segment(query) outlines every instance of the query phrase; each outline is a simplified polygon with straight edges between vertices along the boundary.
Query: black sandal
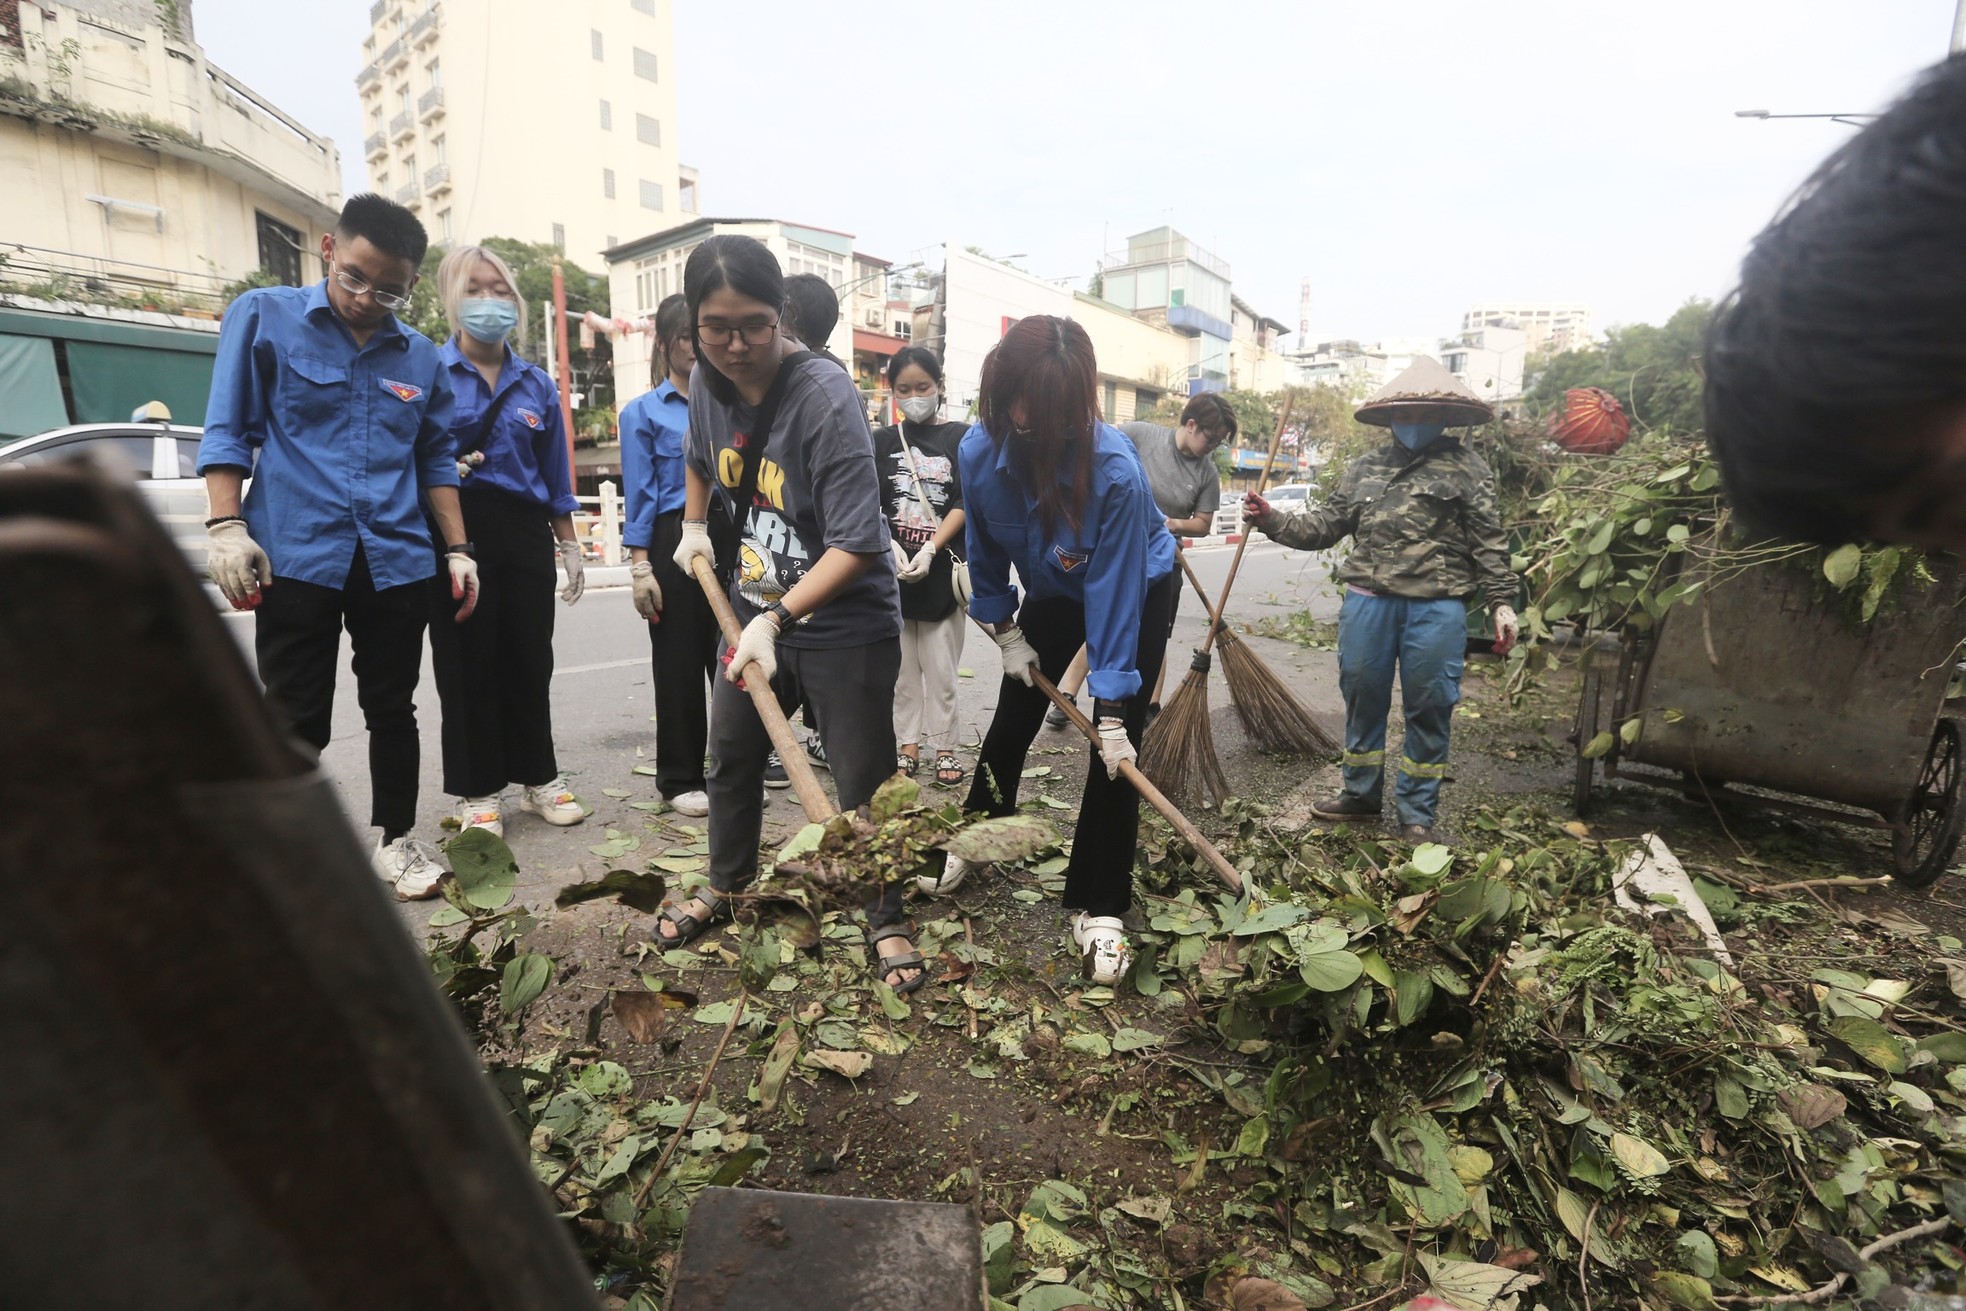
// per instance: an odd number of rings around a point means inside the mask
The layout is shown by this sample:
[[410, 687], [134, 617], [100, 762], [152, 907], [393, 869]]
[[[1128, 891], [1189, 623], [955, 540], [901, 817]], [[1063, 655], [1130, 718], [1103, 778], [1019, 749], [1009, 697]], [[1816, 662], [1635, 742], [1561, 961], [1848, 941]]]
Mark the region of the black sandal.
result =
[[709, 910], [701, 918], [682, 909], [683, 903], [670, 903], [663, 907], [659, 919], [673, 924], [677, 930], [677, 936], [673, 938], [665, 937], [658, 928], [656, 934], [657, 941], [666, 951], [690, 945], [716, 925], [731, 920], [730, 895], [719, 894], [704, 886], [693, 893], [691, 898], [709, 903]]
[[912, 942], [913, 936], [907, 929], [897, 925], [891, 925], [875, 932], [868, 944], [873, 951], [875, 959], [869, 966], [874, 977], [884, 982], [889, 974], [900, 971], [914, 970], [916, 974], [900, 983], [889, 985], [896, 994], [906, 994], [917, 990], [929, 980], [929, 968], [917, 949], [893, 957], [883, 956], [877, 949], [881, 942], [898, 937]]
[[920, 763], [918, 757], [912, 757], [898, 751], [896, 763], [897, 772], [907, 777], [912, 778], [916, 777]]
[[953, 753], [943, 752], [937, 754], [935, 764], [935, 781], [939, 786], [952, 787], [961, 783], [967, 775], [959, 760]]

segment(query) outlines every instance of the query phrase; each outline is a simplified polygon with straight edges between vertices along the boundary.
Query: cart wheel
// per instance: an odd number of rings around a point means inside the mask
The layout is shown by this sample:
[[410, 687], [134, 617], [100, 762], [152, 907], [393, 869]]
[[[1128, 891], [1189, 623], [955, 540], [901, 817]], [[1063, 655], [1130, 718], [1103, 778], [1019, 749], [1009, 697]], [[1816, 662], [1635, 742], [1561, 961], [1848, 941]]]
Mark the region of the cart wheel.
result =
[[1892, 835], [1896, 883], [1921, 889], [1937, 880], [1950, 866], [1966, 815], [1961, 806], [1962, 771], [1960, 731], [1955, 720], [1938, 719], [1918, 783], [1909, 798]]
[[1597, 734], [1603, 675], [1598, 663], [1587, 655], [1575, 725], [1576, 772], [1573, 788], [1573, 810], [1580, 818], [1587, 814], [1590, 803], [1596, 760], [1585, 756], [1584, 752]]

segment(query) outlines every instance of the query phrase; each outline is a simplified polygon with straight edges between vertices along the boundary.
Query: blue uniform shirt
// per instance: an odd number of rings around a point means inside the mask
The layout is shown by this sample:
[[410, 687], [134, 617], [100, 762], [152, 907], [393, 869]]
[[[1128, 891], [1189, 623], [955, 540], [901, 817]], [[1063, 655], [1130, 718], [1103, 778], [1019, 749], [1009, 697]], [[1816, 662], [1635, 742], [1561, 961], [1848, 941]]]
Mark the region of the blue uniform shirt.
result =
[[451, 432], [459, 441], [475, 429], [478, 418], [497, 395], [512, 392], [494, 419], [493, 430], [480, 444], [484, 463], [463, 481], [467, 487], [491, 487], [557, 515], [572, 514], [579, 508], [571, 487], [567, 448], [557, 387], [544, 371], [507, 349], [495, 393], [453, 338], [440, 348], [457, 403]]
[[1047, 535], [1039, 515], [1037, 497], [1024, 489], [1011, 469], [1009, 442], [1000, 446], [980, 423], [972, 427], [961, 442], [959, 458], [966, 514], [966, 535], [972, 587], [971, 616], [990, 624], [1009, 620], [1017, 608], [1017, 594], [1008, 577], [1013, 565], [1030, 598], [1069, 597], [1084, 605], [1090, 673], [1086, 684], [1095, 698], [1118, 701], [1133, 695], [1142, 685], [1136, 666], [1143, 604], [1148, 585], [1173, 569], [1175, 544], [1154, 501], [1131, 442], [1118, 429], [1102, 423], [1095, 428], [1092, 484], [1083, 524], [1075, 530], [1062, 521]]
[[251, 536], [269, 555], [275, 576], [337, 588], [344, 587], [358, 546], [362, 549], [377, 590], [418, 582], [436, 575], [436, 560], [421, 504], [423, 489], [458, 484], [451, 436], [452, 392], [436, 345], [391, 317], [361, 347], [334, 313], [323, 282], [306, 288], [251, 289], [232, 303], [223, 317], [198, 467], [201, 474], [218, 465], [252, 470], [243, 510]]
[[659, 516], [683, 509], [686, 493], [684, 451], [689, 425], [689, 408], [687, 400], [666, 377], [657, 387], [631, 400], [621, 413], [619, 424], [626, 521], [622, 529], [622, 545], [647, 549], [652, 545], [655, 523]]

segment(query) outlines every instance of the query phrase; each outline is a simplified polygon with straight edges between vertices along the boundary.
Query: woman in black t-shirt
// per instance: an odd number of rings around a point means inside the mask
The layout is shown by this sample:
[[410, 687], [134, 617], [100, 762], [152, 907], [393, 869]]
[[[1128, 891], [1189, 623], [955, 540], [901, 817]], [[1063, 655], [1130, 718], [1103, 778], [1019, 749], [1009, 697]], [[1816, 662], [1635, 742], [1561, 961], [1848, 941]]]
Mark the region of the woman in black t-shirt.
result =
[[910, 346], [894, 355], [885, 375], [904, 420], [874, 433], [883, 509], [892, 535], [903, 622], [901, 671], [894, 698], [894, 733], [899, 746], [898, 769], [911, 776], [917, 772], [924, 744], [933, 755], [935, 782], [954, 787], [966, 774], [955, 753], [957, 669], [963, 647], [965, 614], [953, 590], [954, 563], [950, 548], [961, 549], [964, 518], [956, 456], [967, 425], [938, 421], [943, 383], [941, 362], [926, 347]]

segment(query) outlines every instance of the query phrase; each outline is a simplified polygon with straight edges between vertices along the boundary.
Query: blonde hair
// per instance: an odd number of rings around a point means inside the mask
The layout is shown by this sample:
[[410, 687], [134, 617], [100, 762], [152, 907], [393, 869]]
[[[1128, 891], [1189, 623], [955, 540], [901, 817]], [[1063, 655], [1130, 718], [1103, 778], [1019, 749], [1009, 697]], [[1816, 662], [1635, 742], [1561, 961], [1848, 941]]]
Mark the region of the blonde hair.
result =
[[461, 303], [465, 299], [471, 277], [480, 261], [490, 264], [509, 286], [518, 309], [518, 322], [512, 334], [514, 350], [524, 354], [528, 314], [527, 303], [518, 286], [518, 280], [505, 260], [492, 250], [476, 245], [460, 245], [449, 251], [441, 261], [437, 274], [437, 286], [447, 320], [453, 336], [460, 332], [459, 315]]

